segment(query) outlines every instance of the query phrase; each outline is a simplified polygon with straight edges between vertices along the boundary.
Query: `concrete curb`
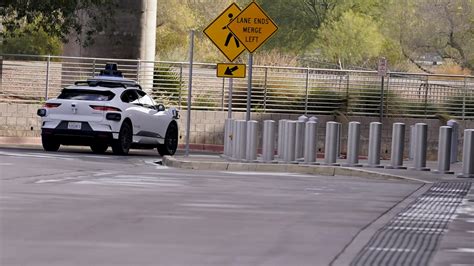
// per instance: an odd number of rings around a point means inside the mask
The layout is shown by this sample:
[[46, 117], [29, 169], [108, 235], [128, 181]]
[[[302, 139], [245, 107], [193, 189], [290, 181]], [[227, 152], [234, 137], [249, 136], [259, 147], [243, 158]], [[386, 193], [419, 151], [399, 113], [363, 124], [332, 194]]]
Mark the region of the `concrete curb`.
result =
[[309, 174], [327, 176], [337, 176], [335, 175], [382, 179], [389, 179], [406, 180], [414, 182], [431, 183], [431, 182], [405, 177], [403, 176], [377, 172], [358, 168], [312, 165], [284, 164], [274, 164], [252, 163], [226, 162], [196, 161], [168, 156], [164, 156], [162, 160], [163, 165], [170, 167], [193, 170], [206, 170], [229, 171], [245, 171], [268, 172], [287, 172], [305, 174]]

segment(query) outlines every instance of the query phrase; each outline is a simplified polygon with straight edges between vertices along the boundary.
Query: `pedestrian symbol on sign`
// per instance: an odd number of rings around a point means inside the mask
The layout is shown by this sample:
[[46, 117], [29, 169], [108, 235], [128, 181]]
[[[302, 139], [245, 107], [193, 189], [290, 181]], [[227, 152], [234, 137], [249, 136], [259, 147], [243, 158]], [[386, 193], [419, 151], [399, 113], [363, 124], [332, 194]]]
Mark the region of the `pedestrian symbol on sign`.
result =
[[234, 61], [245, 49], [245, 48], [241, 41], [229, 30], [228, 26], [229, 22], [234, 20], [239, 14], [241, 10], [235, 3], [233, 3], [225, 10], [211, 23], [207, 26], [204, 32], [209, 38], [226, 57], [230, 61]]
[[[235, 42], [237, 48], [240, 47], [240, 44], [238, 39], [229, 31], [229, 32], [226, 39], [225, 44], [226, 48], [228, 46], [231, 39], [232, 38], [234, 38]], [[233, 14], [231, 13], [229, 13], [228, 16], [230, 20], [231, 22], [233, 18]], [[223, 29], [228, 31], [227, 25], [222, 28]]]

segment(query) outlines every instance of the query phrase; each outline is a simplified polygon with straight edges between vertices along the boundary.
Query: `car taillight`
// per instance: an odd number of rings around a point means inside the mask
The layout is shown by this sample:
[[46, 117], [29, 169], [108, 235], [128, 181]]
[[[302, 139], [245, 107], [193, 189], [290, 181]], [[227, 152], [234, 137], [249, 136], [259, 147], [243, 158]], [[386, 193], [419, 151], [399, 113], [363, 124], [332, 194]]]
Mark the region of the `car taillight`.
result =
[[58, 103], [45, 103], [44, 108], [56, 108], [60, 106], [62, 104]]
[[91, 108], [98, 111], [110, 111], [121, 112], [121, 110], [119, 108], [107, 106], [102, 106], [90, 105]]

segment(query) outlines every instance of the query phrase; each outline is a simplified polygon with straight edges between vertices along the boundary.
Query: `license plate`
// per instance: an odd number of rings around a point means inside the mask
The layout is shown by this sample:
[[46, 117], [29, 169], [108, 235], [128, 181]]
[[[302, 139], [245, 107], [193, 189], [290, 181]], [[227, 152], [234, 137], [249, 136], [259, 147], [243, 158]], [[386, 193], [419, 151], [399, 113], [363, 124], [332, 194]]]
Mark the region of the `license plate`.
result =
[[68, 122], [68, 129], [77, 130], [81, 130], [82, 123], [80, 122]]

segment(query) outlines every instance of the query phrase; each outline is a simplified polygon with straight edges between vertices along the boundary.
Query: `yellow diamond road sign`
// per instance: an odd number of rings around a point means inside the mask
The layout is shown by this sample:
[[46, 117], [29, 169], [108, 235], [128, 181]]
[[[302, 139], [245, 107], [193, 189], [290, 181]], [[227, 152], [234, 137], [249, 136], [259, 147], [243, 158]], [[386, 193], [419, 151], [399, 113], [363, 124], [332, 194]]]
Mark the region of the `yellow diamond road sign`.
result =
[[204, 32], [219, 49], [227, 58], [229, 61], [233, 61], [245, 50], [245, 46], [243, 46], [240, 42], [232, 33], [228, 28], [227, 25], [240, 13], [241, 9], [233, 2], [229, 7], [220, 14], [204, 31]]
[[240, 41], [247, 49], [249, 52], [253, 53], [258, 48], [276, 32], [278, 28], [276, 24], [271, 19], [256, 2], [251, 2], [235, 19], [231, 21], [229, 25], [227, 26], [230, 30]]
[[232, 64], [220, 63], [218, 64], [217, 65], [217, 77], [238, 78], [245, 78], [246, 72], [246, 65], [244, 64]]

